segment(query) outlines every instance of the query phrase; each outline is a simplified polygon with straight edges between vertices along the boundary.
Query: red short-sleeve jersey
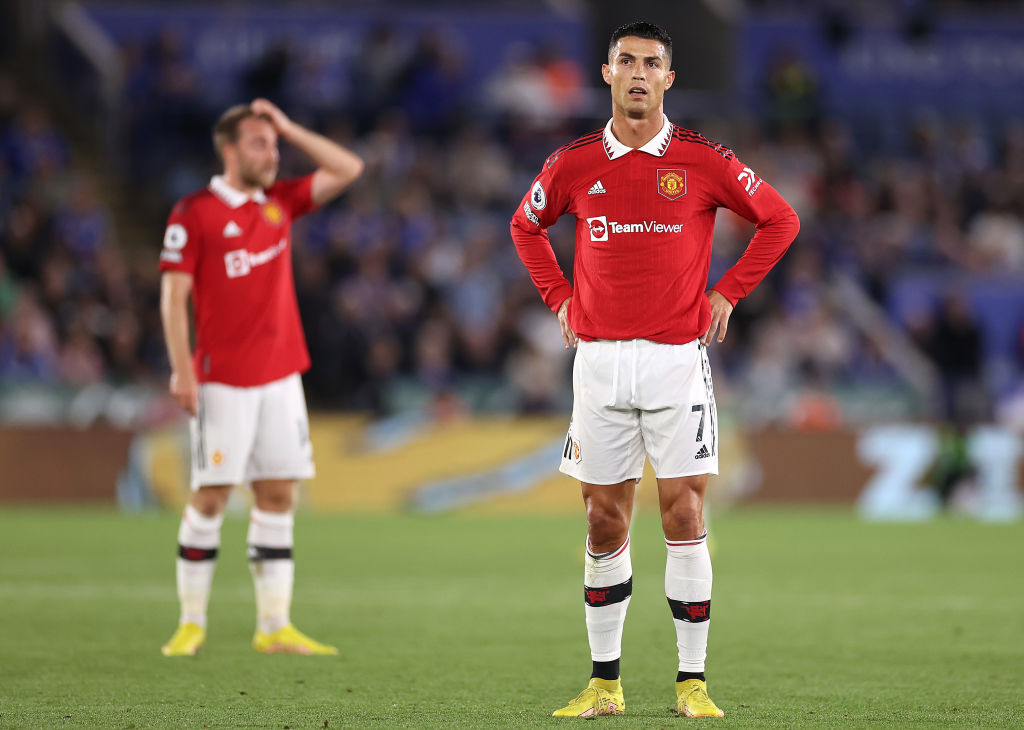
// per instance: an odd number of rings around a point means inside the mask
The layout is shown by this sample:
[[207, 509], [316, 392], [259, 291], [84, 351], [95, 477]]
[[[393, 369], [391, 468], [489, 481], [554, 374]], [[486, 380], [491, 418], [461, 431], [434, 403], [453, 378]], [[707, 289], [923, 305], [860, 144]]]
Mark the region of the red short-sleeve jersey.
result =
[[277, 181], [272, 187], [251, 197], [231, 187], [221, 176], [215, 176], [208, 187], [179, 200], [170, 214], [160, 257], [160, 271], [181, 271], [193, 275], [193, 301], [196, 324], [195, 369], [199, 382], [216, 382], [241, 387], [258, 386], [309, 368], [310, 361], [298, 311], [291, 261], [291, 222], [312, 209], [311, 176]]
[[[562, 147], [551, 154], [511, 220], [511, 233], [515, 246], [546, 304], [554, 311], [570, 296], [568, 314], [571, 327], [581, 338], [621, 340], [640, 338], [671, 344], [685, 343], [705, 334], [712, 320], [706, 290], [711, 258], [713, 229], [717, 209], [725, 206], [757, 225], [757, 231], [740, 260], [712, 287], [735, 304], [758, 284], [787, 249], [799, 230], [798, 217], [780, 195], [727, 149], [694, 132], [674, 125], [665, 118], [660, 133], [639, 149], [628, 148], [613, 136], [611, 124]], [[565, 213], [577, 217], [573, 286], [569, 283], [557, 263], [545, 230]]]

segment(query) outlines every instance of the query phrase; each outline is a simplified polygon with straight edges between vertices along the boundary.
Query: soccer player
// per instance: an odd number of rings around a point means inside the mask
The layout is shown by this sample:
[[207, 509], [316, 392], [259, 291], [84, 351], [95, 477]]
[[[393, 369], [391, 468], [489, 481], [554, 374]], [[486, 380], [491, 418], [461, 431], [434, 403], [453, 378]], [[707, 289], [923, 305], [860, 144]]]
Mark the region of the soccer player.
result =
[[[708, 696], [704, 670], [710, 614], [712, 571], [702, 510], [709, 476], [719, 470], [716, 408], [706, 347], [714, 340], [723, 341], [733, 307], [761, 281], [796, 236], [800, 224], [792, 208], [755, 172], [738, 161], [732, 151], [671, 123], [663, 113], [663, 94], [673, 84], [671, 37], [658, 26], [638, 21], [614, 31], [602, 77], [611, 88], [612, 116], [605, 127], [563, 146], [549, 156], [510, 224], [513, 241], [545, 303], [557, 314], [566, 347], [576, 346], [573, 375], [574, 407], [559, 470], [581, 481], [588, 522], [584, 578], [585, 616], [593, 664], [589, 687], [554, 716], [579, 717], [622, 713], [625, 705], [620, 677], [621, 637], [632, 588], [629, 534], [635, 491], [647, 455], [656, 474], [667, 555], [665, 589], [675, 628], [679, 659], [676, 687], [678, 714], [694, 717], [716, 717], [724, 714]], [[740, 260], [706, 293], [716, 209], [724, 206], [756, 224], [757, 230]], [[545, 230], [565, 213], [577, 217], [573, 287], [559, 269]]]
[[[264, 653], [337, 654], [337, 650], [305, 636], [291, 624], [289, 616], [293, 583], [293, 515], [298, 481], [314, 474], [307, 413], [300, 374], [309, 368], [310, 361], [299, 317], [291, 263], [291, 221], [332, 200], [362, 173], [363, 161], [350, 151], [292, 121], [270, 101], [260, 99], [228, 109], [213, 127], [213, 144], [223, 163], [223, 174], [214, 176], [207, 187], [180, 200], [171, 211], [161, 253], [161, 313], [171, 368], [169, 392], [191, 416], [192, 492], [178, 532], [177, 586], [181, 607], [179, 628], [161, 650], [167, 656], [194, 655], [205, 642], [207, 609], [225, 507], [233, 484], [250, 482], [254, 498], [248, 533], [248, 555], [255, 588], [258, 617], [253, 647]], [[277, 181], [280, 137], [307, 154], [319, 167], [310, 175]], [[188, 302], [192, 296], [196, 325], [196, 350], [190, 352]]]

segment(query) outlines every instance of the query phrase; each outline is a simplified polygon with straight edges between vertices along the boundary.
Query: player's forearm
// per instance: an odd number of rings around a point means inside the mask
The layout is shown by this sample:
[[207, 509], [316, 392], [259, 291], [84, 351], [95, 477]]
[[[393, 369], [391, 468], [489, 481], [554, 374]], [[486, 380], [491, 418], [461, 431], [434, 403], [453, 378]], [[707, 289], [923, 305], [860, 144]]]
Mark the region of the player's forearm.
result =
[[165, 281], [162, 287], [160, 309], [164, 332], [164, 337], [172, 370], [175, 373], [182, 373], [191, 372], [192, 366], [191, 360], [192, 356], [189, 335], [189, 323], [187, 305], [187, 295], [183, 296]]
[[758, 225], [757, 231], [738, 262], [730, 268], [713, 288], [734, 303], [748, 295], [764, 278], [785, 253], [799, 232], [800, 224], [796, 213], [787, 205], [769, 218]]
[[189, 331], [186, 311], [170, 311], [163, 314], [164, 331], [165, 341], [171, 366], [173, 372], [178, 373], [190, 372], [192, 367], [191, 358], [191, 349], [189, 341]]
[[556, 311], [565, 300], [573, 295], [572, 286], [565, 277], [558, 263], [546, 232], [542, 230], [538, 232], [523, 229], [513, 220], [510, 230], [517, 253], [529, 272], [531, 279], [541, 295], [545, 303], [552, 311]]
[[361, 158], [353, 152], [329, 139], [296, 123], [292, 122], [283, 134], [286, 140], [309, 156], [320, 169], [330, 174], [335, 178], [334, 182], [341, 187], [345, 187], [359, 177], [363, 170], [364, 164]]

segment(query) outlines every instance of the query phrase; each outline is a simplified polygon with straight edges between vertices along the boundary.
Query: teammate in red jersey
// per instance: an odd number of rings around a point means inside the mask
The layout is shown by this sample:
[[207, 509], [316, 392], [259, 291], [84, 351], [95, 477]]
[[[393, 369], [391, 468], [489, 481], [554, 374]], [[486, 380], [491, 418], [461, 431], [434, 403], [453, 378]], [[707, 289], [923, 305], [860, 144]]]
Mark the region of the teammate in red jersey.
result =
[[[573, 373], [574, 405], [560, 470], [580, 480], [588, 521], [584, 584], [585, 615], [594, 666], [589, 687], [554, 716], [580, 717], [622, 713], [624, 706], [620, 669], [622, 631], [632, 588], [629, 536], [635, 489], [647, 455], [656, 473], [667, 553], [665, 588], [677, 635], [679, 666], [676, 683], [678, 713], [690, 716], [723, 716], [708, 696], [704, 671], [710, 613], [712, 574], [703, 517], [703, 501], [710, 474], [718, 474], [717, 415], [706, 348], [713, 339], [723, 341], [733, 307], [757, 285], [788, 248], [800, 228], [796, 214], [777, 192], [727, 149], [670, 122], [663, 112], [663, 94], [673, 83], [671, 39], [662, 28], [639, 21], [614, 31], [602, 77], [610, 85], [613, 115], [605, 127], [560, 148], [549, 157], [510, 223], [513, 242], [546, 304], [558, 315], [566, 347], [577, 346]], [[724, 206], [756, 224], [757, 230], [740, 260], [706, 293], [715, 215]], [[545, 230], [565, 213], [577, 217], [573, 287], [560, 271]]]
[[[214, 176], [208, 187], [180, 200], [170, 215], [159, 262], [162, 273], [161, 312], [172, 371], [169, 391], [191, 416], [192, 494], [180, 525], [177, 582], [182, 611], [178, 629], [161, 651], [167, 656], [194, 655], [205, 642], [207, 607], [224, 510], [233, 484], [250, 482], [255, 500], [248, 533], [249, 559], [256, 590], [258, 623], [252, 646], [258, 651], [335, 655], [338, 650], [307, 637], [292, 626], [289, 616], [293, 581], [293, 513], [298, 480], [314, 476], [305, 402], [300, 375], [310, 364], [298, 310], [291, 264], [291, 221], [332, 200], [362, 173], [363, 161], [350, 151], [292, 121], [270, 101], [259, 99], [227, 110], [213, 128], [214, 145], [223, 162], [223, 174]], [[299, 148], [319, 166], [311, 175], [277, 181], [280, 137]], [[188, 297], [192, 296], [196, 325], [196, 350], [190, 353]]]

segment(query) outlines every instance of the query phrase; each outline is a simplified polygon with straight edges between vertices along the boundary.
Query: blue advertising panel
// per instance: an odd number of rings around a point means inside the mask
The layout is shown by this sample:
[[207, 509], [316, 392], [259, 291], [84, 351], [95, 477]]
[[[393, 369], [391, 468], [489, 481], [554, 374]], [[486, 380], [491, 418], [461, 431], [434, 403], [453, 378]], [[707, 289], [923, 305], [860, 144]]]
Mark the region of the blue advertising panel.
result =
[[852, 23], [844, 43], [829, 44], [822, 21], [814, 16], [779, 21], [754, 16], [744, 24], [738, 48], [737, 81], [744, 102], [760, 110], [765, 109], [765, 79], [779, 59], [786, 56], [809, 69], [818, 80], [821, 108], [829, 113], [855, 118], [871, 114], [902, 113], [927, 110], [958, 117], [1004, 117], [1024, 111], [1024, 21], [1020, 16], [977, 18], [945, 15], [934, 18], [933, 32], [925, 38], [911, 42], [900, 24]]

